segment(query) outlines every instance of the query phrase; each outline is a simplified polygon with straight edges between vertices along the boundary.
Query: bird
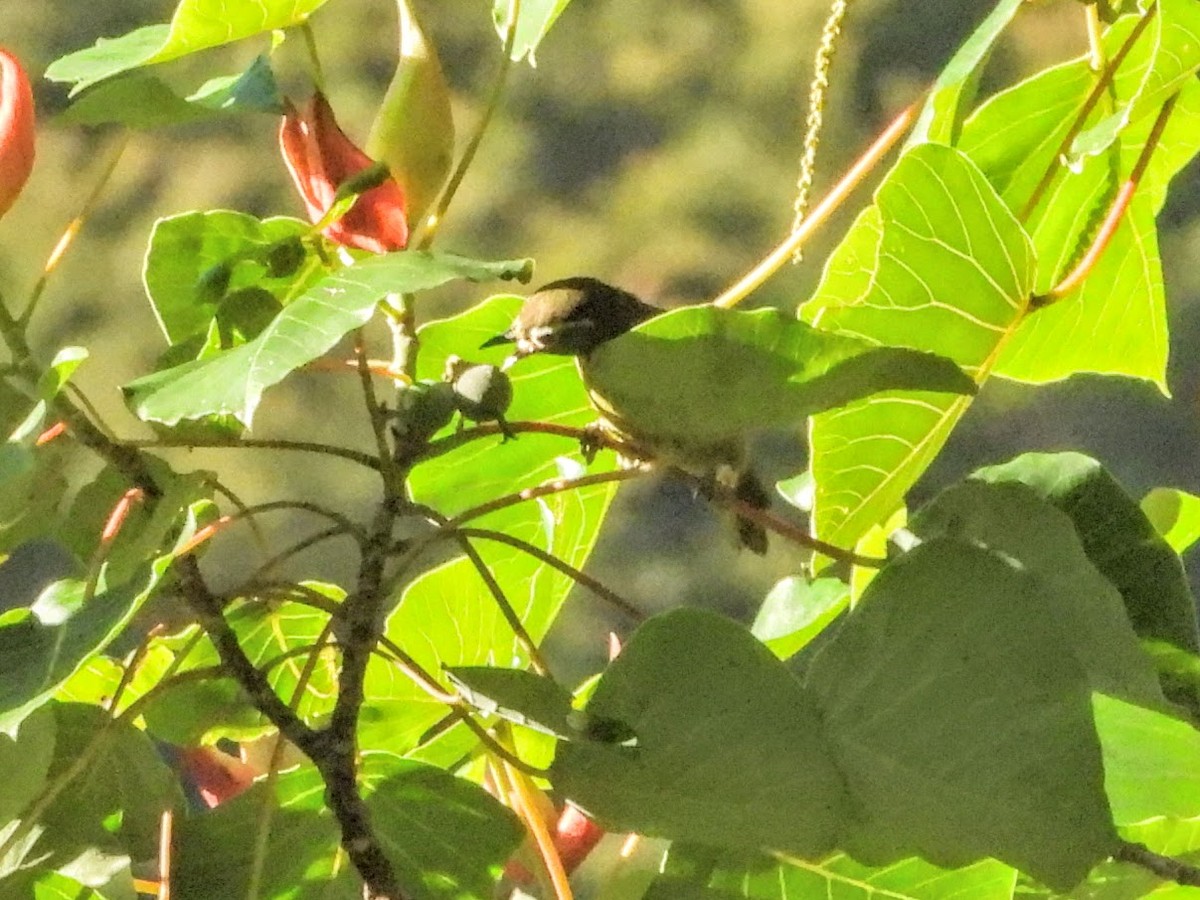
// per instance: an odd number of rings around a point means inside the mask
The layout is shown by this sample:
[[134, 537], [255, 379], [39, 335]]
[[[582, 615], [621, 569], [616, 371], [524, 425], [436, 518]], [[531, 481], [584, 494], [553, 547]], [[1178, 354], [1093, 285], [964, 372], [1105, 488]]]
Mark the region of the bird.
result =
[[[745, 440], [725, 442], [715, 453], [713, 447], [691, 448], [673, 440], [669, 445], [655, 439], [653, 423], [640, 421], [601, 397], [588, 377], [588, 356], [602, 345], [666, 310], [645, 302], [629, 292], [592, 277], [576, 276], [547, 283], [527, 297], [508, 330], [483, 342], [483, 348], [515, 343], [515, 350], [504, 367], [536, 352], [576, 357], [594, 406], [601, 412], [600, 429], [663, 464], [677, 468], [700, 478], [709, 489], [726, 488], [736, 499], [758, 510], [770, 506], [770, 495], [745, 462]], [[738, 516], [737, 527], [740, 544], [761, 556], [767, 549], [767, 533], [761, 524]]]

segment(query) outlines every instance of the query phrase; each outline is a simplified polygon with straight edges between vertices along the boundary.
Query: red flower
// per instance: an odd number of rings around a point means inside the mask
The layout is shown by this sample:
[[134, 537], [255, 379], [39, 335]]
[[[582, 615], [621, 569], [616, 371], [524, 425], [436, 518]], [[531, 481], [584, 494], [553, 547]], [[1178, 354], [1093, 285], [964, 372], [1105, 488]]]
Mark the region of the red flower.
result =
[[19, 195], [31, 172], [35, 153], [35, 116], [33, 96], [28, 78], [20, 63], [8, 51], [0, 50], [0, 216], [8, 210]]
[[[307, 109], [302, 112], [289, 105], [280, 127], [280, 144], [285, 163], [304, 201], [311, 221], [318, 222], [334, 202], [340, 185], [376, 164], [347, 137], [337, 124], [332, 110], [324, 96], [318, 92], [312, 98]], [[409, 237], [405, 193], [396, 181], [390, 177], [360, 195], [349, 212], [324, 230], [324, 234], [333, 242], [377, 253], [383, 253], [404, 248]]]

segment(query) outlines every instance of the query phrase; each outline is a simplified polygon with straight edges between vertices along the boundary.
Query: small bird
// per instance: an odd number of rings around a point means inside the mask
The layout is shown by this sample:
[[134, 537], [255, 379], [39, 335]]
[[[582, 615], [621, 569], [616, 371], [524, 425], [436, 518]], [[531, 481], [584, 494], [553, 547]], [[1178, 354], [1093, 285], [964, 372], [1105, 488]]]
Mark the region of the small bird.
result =
[[601, 344], [624, 333], [640, 323], [663, 311], [642, 301], [632, 294], [590, 277], [573, 277], [548, 283], [528, 297], [510, 328], [485, 342], [483, 348], [515, 342], [517, 359], [540, 351], [561, 355], [585, 356]]
[[[646, 452], [660, 462], [699, 476], [714, 487], [722, 486], [746, 504], [763, 510], [770, 506], [770, 495], [746, 464], [744, 441], [731, 441], [717, 449], [681, 446], [677, 440], [668, 445], [654, 438], [654, 423], [634, 421], [598, 394], [588, 377], [587, 356], [602, 344], [617, 337], [665, 310], [646, 303], [630, 293], [591, 277], [571, 277], [546, 284], [528, 297], [508, 330], [484, 342], [482, 348], [514, 343], [517, 349], [506, 365], [537, 352], [578, 357], [580, 370], [595, 406], [603, 413], [602, 428]], [[767, 551], [767, 534], [762, 525], [741, 517], [737, 523], [740, 543], [760, 555]]]

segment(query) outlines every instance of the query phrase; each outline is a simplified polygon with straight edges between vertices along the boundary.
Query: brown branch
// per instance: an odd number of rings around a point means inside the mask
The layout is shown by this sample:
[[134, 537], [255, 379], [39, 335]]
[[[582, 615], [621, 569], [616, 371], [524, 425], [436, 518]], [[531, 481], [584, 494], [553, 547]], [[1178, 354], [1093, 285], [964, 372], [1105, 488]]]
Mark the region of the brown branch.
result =
[[1132, 864], [1145, 869], [1159, 877], [1182, 885], [1200, 887], [1200, 867], [1169, 857], [1155, 853], [1142, 844], [1126, 841], [1122, 841], [1113, 855], [1115, 860]]

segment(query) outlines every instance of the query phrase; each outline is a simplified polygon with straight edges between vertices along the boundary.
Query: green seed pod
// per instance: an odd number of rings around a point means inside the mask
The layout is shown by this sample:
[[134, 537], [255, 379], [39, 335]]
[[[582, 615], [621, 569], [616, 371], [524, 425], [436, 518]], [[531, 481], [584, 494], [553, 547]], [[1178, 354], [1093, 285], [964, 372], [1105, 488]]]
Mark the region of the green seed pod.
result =
[[451, 385], [440, 381], [422, 380], [399, 391], [394, 432], [398, 439], [410, 443], [424, 443], [442, 428], [449, 424], [457, 407], [455, 394]]
[[408, 221], [415, 224], [439, 194], [449, 174], [454, 151], [454, 130], [449, 91], [435, 48], [424, 36], [407, 0], [397, 0], [399, 19], [398, 60], [394, 76], [377, 113], [364, 150], [373, 158], [383, 161], [406, 193]]

